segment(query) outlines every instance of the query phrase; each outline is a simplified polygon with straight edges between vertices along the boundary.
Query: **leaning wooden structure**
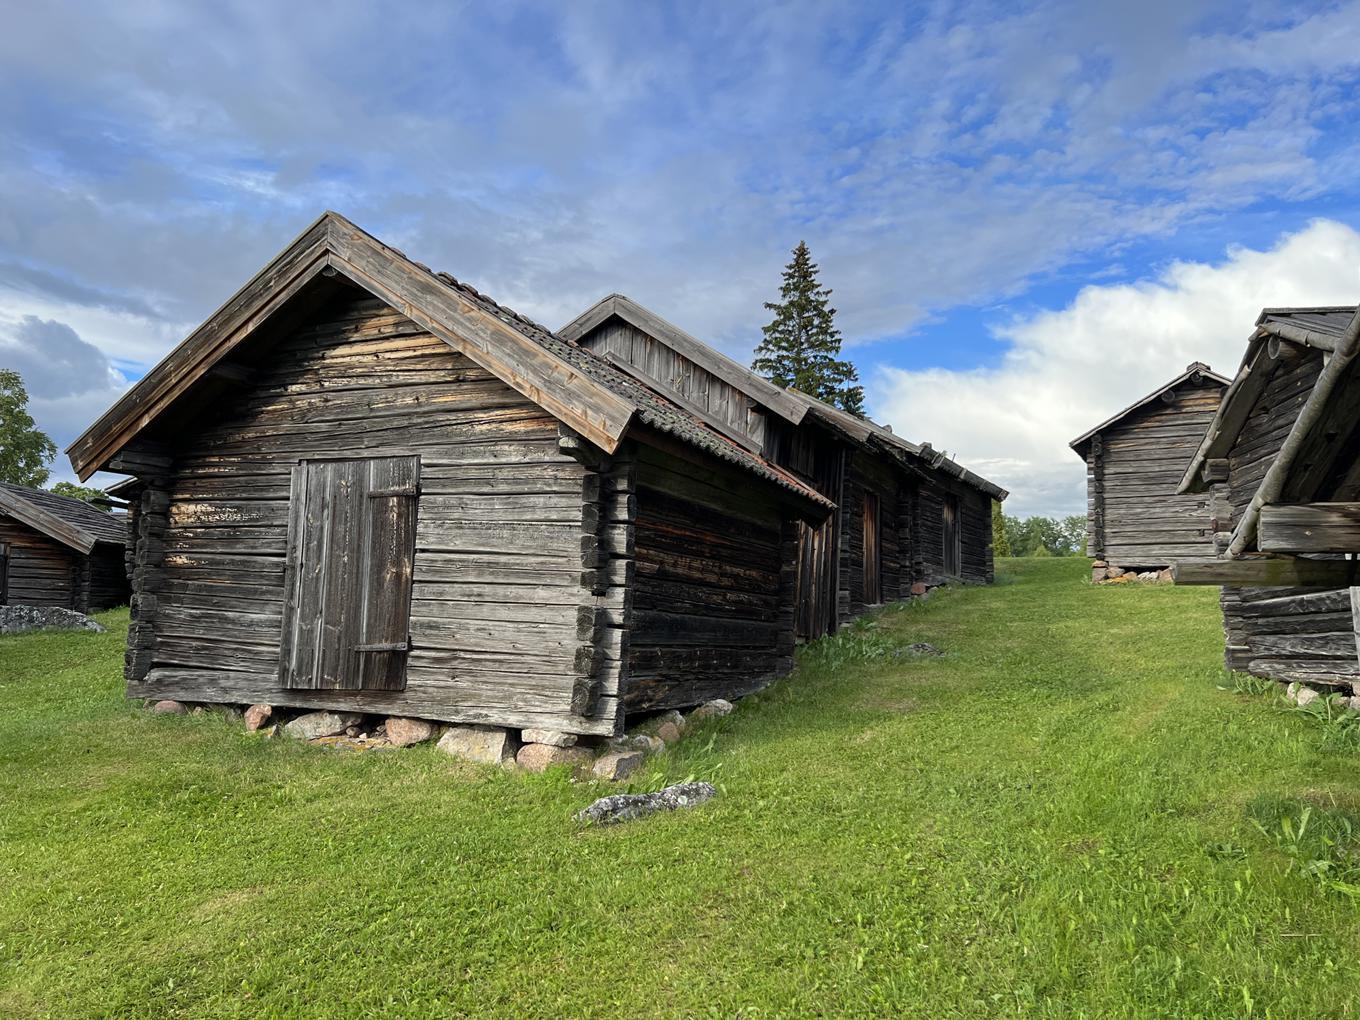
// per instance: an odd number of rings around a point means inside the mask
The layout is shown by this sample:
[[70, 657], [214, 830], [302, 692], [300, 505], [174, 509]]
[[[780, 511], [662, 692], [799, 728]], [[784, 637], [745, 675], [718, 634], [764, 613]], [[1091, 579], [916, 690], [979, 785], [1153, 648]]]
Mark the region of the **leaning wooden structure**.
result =
[[611, 293], [559, 330], [561, 335], [671, 399], [734, 442], [784, 468], [838, 507], [820, 524], [803, 521], [798, 525], [797, 634], [802, 639], [821, 637], [869, 607], [910, 596], [949, 580], [992, 581], [991, 504], [1006, 497], [1006, 491], [930, 449], [907, 441], [886, 429], [798, 392], [781, 389], [624, 295]]
[[62, 608], [86, 613], [128, 604], [130, 590], [124, 564], [128, 525], [125, 516], [106, 513], [81, 501], [44, 490], [0, 482], [0, 604]]
[[1183, 479], [1181, 491], [1208, 495], [1216, 528], [1217, 559], [1185, 559], [1175, 567], [1176, 583], [1222, 585], [1227, 667], [1286, 682], [1302, 682], [1347, 693], [1360, 682], [1360, 664], [1357, 660], [1356, 561], [1346, 555], [1360, 553], [1360, 365], [1360, 319], [1354, 306], [1266, 309], [1259, 317], [1240, 368]]
[[1098, 581], [1130, 572], [1161, 571], [1178, 558], [1214, 555], [1214, 542], [1207, 497], [1199, 493], [1180, 493], [1177, 489], [1229, 382], [1211, 371], [1208, 365], [1196, 362], [1175, 378], [1069, 443], [1087, 467], [1087, 555], [1093, 559], [1093, 580]]

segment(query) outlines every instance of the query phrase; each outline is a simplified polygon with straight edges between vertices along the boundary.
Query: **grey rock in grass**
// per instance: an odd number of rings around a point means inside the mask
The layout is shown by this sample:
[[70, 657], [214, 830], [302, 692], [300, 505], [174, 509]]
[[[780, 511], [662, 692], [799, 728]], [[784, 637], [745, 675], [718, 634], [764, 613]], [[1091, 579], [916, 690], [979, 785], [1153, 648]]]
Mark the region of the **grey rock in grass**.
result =
[[186, 705], [178, 701], [166, 699], [156, 702], [152, 707], [152, 711], [157, 714], [180, 715], [188, 714], [189, 709]]
[[385, 724], [385, 733], [388, 741], [395, 747], [407, 747], [434, 739], [438, 732], [438, 726], [426, 720], [404, 717], [389, 717]]
[[594, 758], [594, 754], [590, 749], [582, 747], [556, 747], [551, 745], [533, 743], [522, 746], [515, 758], [516, 764], [527, 771], [534, 772], [542, 772], [553, 766], [564, 765], [575, 768], [590, 765]]
[[702, 721], [708, 719], [727, 716], [733, 711], [735, 706], [729, 701], [722, 699], [713, 699], [695, 708], [689, 715], [689, 720], [693, 722]]
[[558, 747], [571, 747], [577, 744], [577, 735], [569, 734], [551, 730], [533, 728], [521, 730], [522, 741], [526, 744], [543, 744]]
[[598, 778], [615, 782], [625, 780], [641, 768], [645, 760], [645, 755], [639, 751], [615, 751], [604, 755], [597, 760], [592, 769], [593, 775]]
[[1305, 686], [1300, 686], [1295, 694], [1293, 699], [1298, 706], [1303, 707], [1319, 700], [1320, 696], [1316, 690]]
[[11, 634], [43, 629], [64, 629], [103, 632], [107, 629], [84, 614], [63, 608], [10, 605], [0, 607], [0, 634]]
[[944, 654], [941, 650], [929, 643], [925, 642], [917, 642], [908, 646], [906, 651], [913, 655], [924, 656], [940, 656]]
[[273, 715], [273, 706], [266, 704], [253, 704], [247, 708], [244, 714], [245, 729], [249, 732], [255, 732], [265, 726], [271, 719]]
[[641, 818], [662, 811], [669, 811], [696, 806], [717, 796], [717, 790], [708, 782], [693, 782], [674, 785], [654, 793], [642, 794], [616, 794], [599, 799], [575, 815], [576, 820], [602, 825], [616, 824]]
[[309, 740], [343, 733], [347, 728], [360, 722], [361, 716], [354, 713], [341, 713], [325, 711], [302, 714], [288, 723], [283, 727], [285, 734], [298, 739]]
[[515, 752], [515, 740], [508, 731], [494, 727], [472, 726], [450, 726], [438, 742], [437, 749], [456, 758], [477, 764], [508, 766], [513, 765]]

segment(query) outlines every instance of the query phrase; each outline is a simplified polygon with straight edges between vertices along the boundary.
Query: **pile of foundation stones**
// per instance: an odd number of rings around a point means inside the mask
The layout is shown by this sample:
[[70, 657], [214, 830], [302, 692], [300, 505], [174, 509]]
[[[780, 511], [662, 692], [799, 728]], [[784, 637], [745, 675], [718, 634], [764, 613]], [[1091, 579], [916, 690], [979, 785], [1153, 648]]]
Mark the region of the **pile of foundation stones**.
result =
[[1099, 584], [1161, 583], [1170, 583], [1174, 580], [1170, 568], [1142, 571], [1130, 569], [1097, 560], [1092, 563], [1092, 582]]
[[647, 757], [680, 740], [691, 724], [728, 715], [735, 707], [727, 700], [715, 699], [693, 709], [686, 715], [674, 710], [645, 718], [624, 735], [592, 743], [575, 735], [544, 729], [511, 730], [499, 727], [445, 724], [415, 718], [326, 711], [305, 712], [262, 704], [244, 706], [198, 704], [167, 700], [147, 704], [157, 714], [203, 714], [216, 711], [242, 720], [247, 731], [284, 735], [334, 749], [366, 751], [407, 747], [434, 741], [440, 751], [467, 762], [538, 772], [560, 765], [610, 781], [625, 780], [640, 768]]

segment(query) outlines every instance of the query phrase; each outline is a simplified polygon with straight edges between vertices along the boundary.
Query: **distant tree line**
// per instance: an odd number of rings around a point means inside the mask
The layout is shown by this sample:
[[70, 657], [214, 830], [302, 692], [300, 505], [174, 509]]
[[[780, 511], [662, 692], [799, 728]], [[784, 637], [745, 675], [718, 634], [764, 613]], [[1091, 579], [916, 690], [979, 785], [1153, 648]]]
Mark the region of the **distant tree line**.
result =
[[1014, 556], [1078, 556], [1086, 554], [1086, 515], [1072, 515], [1061, 518], [1033, 516], [1024, 519], [1003, 514], [1000, 503], [993, 503], [993, 537], [994, 553], [997, 557]]
[[[29, 396], [20, 374], [12, 370], [0, 369], [0, 481], [31, 488], [41, 488], [50, 478], [49, 464], [56, 455], [57, 447], [50, 437], [37, 426], [28, 409]], [[88, 502], [105, 499], [102, 489], [61, 481], [51, 487], [50, 491]], [[100, 510], [109, 510], [106, 504], [95, 504]]]

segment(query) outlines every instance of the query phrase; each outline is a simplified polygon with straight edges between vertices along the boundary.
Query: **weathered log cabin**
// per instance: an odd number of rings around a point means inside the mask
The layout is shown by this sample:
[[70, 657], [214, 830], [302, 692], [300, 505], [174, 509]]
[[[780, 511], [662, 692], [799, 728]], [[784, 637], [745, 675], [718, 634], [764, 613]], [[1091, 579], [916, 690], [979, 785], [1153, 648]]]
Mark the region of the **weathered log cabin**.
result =
[[1240, 367], [1183, 478], [1180, 491], [1209, 496], [1215, 532], [1217, 559], [1186, 559], [1175, 565], [1176, 583], [1221, 585], [1227, 667], [1284, 682], [1301, 681], [1348, 690], [1360, 681], [1353, 602], [1355, 563], [1340, 554], [1360, 552], [1355, 499], [1360, 498], [1360, 378], [1354, 361], [1360, 324], [1354, 307], [1265, 309], [1258, 319]]
[[126, 517], [103, 512], [81, 501], [44, 490], [0, 483], [0, 604], [62, 608], [86, 613], [128, 604], [130, 591], [124, 563], [124, 552], [129, 530]]
[[794, 640], [794, 555], [798, 522], [820, 523], [835, 504], [799, 478], [614, 366], [445, 275], [416, 263], [330, 212], [285, 249], [70, 446], [70, 459], [82, 478], [99, 469], [128, 473], [136, 544], [126, 678], [129, 697], [306, 707], [598, 735], [617, 733], [626, 714], [740, 696], [790, 669]]
[[870, 606], [902, 598], [952, 579], [984, 583], [993, 580], [991, 503], [1008, 495], [1003, 489], [965, 469], [935, 450], [908, 442], [891, 431], [798, 392], [780, 388], [622, 294], [610, 294], [562, 328], [561, 335], [675, 401], [741, 446], [783, 467], [838, 506], [820, 525], [803, 520], [798, 527], [797, 634], [804, 639], [825, 635]]
[[1094, 559], [1093, 579], [1097, 581], [1129, 571], [1163, 570], [1180, 557], [1213, 555], [1214, 545], [1207, 495], [1177, 492], [1186, 469], [1218, 407], [1228, 380], [1212, 372], [1207, 364], [1196, 362], [1175, 378], [1070, 442], [1071, 447], [1087, 466], [1087, 555]]

